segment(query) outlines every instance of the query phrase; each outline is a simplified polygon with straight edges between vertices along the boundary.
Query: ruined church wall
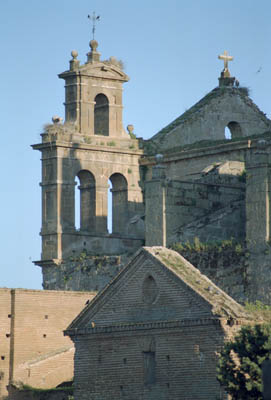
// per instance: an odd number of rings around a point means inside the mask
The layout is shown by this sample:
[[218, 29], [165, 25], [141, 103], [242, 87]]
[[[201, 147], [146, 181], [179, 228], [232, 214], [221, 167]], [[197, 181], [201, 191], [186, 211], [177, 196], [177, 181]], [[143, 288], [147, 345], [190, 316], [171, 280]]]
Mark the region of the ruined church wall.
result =
[[254, 105], [249, 97], [241, 94], [237, 88], [218, 88], [211, 92], [197, 104], [187, 111], [179, 121], [176, 127], [172, 126], [164, 135], [166, 139], [162, 137], [160, 145], [164, 149], [174, 148], [179, 145], [184, 146], [203, 140], [221, 140], [225, 139], [225, 129], [231, 121], [239, 124], [241, 133], [239, 131], [238, 136], [243, 137], [266, 132], [270, 127], [269, 122], [263, 113]]
[[173, 181], [169, 181], [167, 185], [166, 194], [166, 207], [167, 244], [171, 244], [174, 241], [193, 241], [196, 235], [203, 242], [229, 239], [233, 237], [239, 240], [243, 240], [245, 236], [245, 206], [244, 202], [245, 194], [244, 188], [236, 185], [227, 185], [203, 182]]
[[240, 303], [244, 304], [245, 301], [250, 300], [249, 287], [249, 266], [251, 263], [251, 256], [248, 250], [244, 246], [244, 244], [226, 243], [223, 242], [205, 250], [192, 246], [189, 249], [189, 246], [173, 246], [173, 249], [177, 251], [193, 265], [200, 270], [201, 273], [205, 275], [215, 283], [219, 287], [235, 300]]
[[129, 258], [133, 253], [116, 256], [94, 256], [90, 255], [85, 251], [84, 251], [67, 259], [62, 261], [59, 265], [50, 264], [50, 265], [43, 267], [43, 287], [47, 290], [60, 290], [83, 291], [100, 291], [123, 269]]
[[166, 169], [166, 174], [167, 178], [175, 180], [195, 180], [202, 177], [202, 172], [206, 167], [214, 165], [218, 163], [224, 163], [230, 161], [245, 162], [245, 152], [247, 148], [247, 143], [241, 144], [237, 142], [232, 142], [230, 141], [224, 144], [214, 146], [210, 140], [210, 147], [208, 147], [183, 151], [173, 154], [168, 154], [164, 156], [164, 158]]
[[72, 341], [63, 335], [63, 331], [82, 309], [87, 301], [92, 299], [95, 293], [27, 290], [23, 289], [0, 289], [1, 315], [1, 338], [0, 345], [1, 352], [0, 356], [5, 356], [5, 360], [0, 359], [1, 369], [4, 373], [4, 377], [0, 380], [1, 384], [0, 398], [7, 394], [6, 386], [11, 382], [22, 382], [33, 387], [47, 388], [56, 386], [62, 382], [73, 379], [73, 358], [74, 350]]

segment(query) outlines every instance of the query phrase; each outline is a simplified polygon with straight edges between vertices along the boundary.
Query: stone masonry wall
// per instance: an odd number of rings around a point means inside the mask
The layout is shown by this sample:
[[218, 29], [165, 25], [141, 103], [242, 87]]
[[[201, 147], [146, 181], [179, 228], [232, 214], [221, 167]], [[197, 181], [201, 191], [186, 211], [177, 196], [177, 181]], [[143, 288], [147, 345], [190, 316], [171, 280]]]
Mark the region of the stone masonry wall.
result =
[[152, 139], [160, 148], [160, 152], [165, 149], [174, 148], [179, 145], [187, 145], [202, 140], [221, 140], [225, 138], [225, 127], [231, 122], [237, 122], [241, 128], [238, 136], [242, 137], [265, 132], [270, 128], [270, 122], [252, 101], [249, 97], [242, 92], [239, 88], [215, 88], [191, 108], [157, 134]]
[[229, 295], [238, 302], [242, 304], [246, 301], [251, 299], [249, 291], [249, 266], [251, 263], [251, 256], [249, 252], [245, 247], [243, 243], [239, 244], [228, 241], [223, 241], [225, 242], [215, 244], [205, 245], [201, 244], [187, 245], [174, 244], [172, 248], [177, 251], [204, 274]]
[[107, 256], [95, 256], [89, 255], [86, 251], [82, 251], [80, 254], [72, 256], [68, 259], [62, 261], [60, 265], [51, 264], [47, 266], [43, 267], [43, 287], [47, 290], [61, 290], [84, 291], [99, 291], [105, 287], [112, 279], [116, 274], [120, 272], [129, 259], [129, 255]]
[[13, 382], [21, 382], [33, 387], [44, 388], [54, 387], [63, 382], [73, 379], [73, 357], [74, 351], [73, 344], [69, 338], [63, 336], [63, 331], [82, 309], [87, 301], [92, 299], [95, 293], [91, 292], [83, 293], [79, 292], [45, 291], [18, 289], [0, 289], [1, 319], [0, 344], [0, 360], [1, 386], [0, 399], [7, 394], [6, 386]]
[[204, 241], [229, 239], [232, 237], [243, 240], [245, 236], [245, 189], [239, 181], [239, 185], [228, 184], [219, 184], [211, 182], [203, 182], [175, 181], [168, 181], [167, 187], [166, 208], [167, 232], [168, 242], [190, 240], [197, 236], [203, 236], [199, 238]]

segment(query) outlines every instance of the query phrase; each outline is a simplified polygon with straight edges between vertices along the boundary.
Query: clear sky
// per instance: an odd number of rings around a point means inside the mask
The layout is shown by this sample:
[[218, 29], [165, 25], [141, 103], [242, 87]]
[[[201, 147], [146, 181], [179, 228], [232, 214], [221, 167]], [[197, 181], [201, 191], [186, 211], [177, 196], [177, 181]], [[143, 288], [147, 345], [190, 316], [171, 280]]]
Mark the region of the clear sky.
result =
[[32, 265], [32, 260], [39, 260], [41, 243], [39, 234], [41, 223], [40, 170], [40, 153], [31, 149], [30, 144], [39, 143], [43, 125], [51, 121], [51, 117], [56, 114], [64, 117], [64, 81], [57, 78], [57, 74], [68, 69], [71, 50], [78, 50], [80, 62], [85, 62], [92, 28], [86, 16], [94, 11], [100, 16], [96, 34], [102, 59], [114, 56], [124, 61], [125, 71], [130, 77], [130, 81], [124, 85], [124, 127], [129, 123], [134, 125], [137, 136], [149, 138], [195, 103], [217, 85], [217, 79], [224, 65], [217, 57], [226, 50], [235, 58], [230, 64], [230, 73], [239, 80], [241, 85], [251, 88], [251, 98], [270, 118], [271, 112], [270, 100], [271, 88], [271, 52], [270, 48], [271, 26], [271, 0], [136, 0], [0, 0], [1, 93], [0, 101], [1, 119], [1, 228], [1, 269], [0, 286], [12, 287], [41, 288], [41, 273], [39, 267]]

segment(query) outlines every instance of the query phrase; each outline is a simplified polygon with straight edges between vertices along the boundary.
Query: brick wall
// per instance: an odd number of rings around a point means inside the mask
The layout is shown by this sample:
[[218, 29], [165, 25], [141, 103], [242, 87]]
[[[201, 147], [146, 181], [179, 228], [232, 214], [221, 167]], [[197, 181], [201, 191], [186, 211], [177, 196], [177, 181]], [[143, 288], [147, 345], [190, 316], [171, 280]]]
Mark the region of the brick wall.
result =
[[[223, 398], [219, 385], [216, 379], [216, 353], [223, 345], [224, 333], [219, 325], [201, 325], [195, 326], [191, 325], [175, 330], [174, 329], [155, 332], [155, 330], [149, 331], [123, 333], [119, 335], [96, 335], [92, 339], [81, 336], [77, 340], [76, 344], [75, 373], [75, 400], [96, 400], [100, 399], [107, 400], [114, 398], [126, 398], [130, 400], [147, 399], [165, 399], [178, 400], [183, 397], [187, 400]], [[144, 355], [150, 351], [154, 353], [155, 363], [152, 379], [148, 384], [148, 373], [144, 364]]]
[[9, 382], [20, 382], [35, 387], [45, 388], [54, 387], [62, 382], [73, 379], [73, 356], [74, 352], [73, 345], [69, 338], [63, 336], [63, 331], [81, 310], [84, 306], [87, 300], [92, 299], [95, 293], [89, 292], [40, 291], [36, 290], [14, 289], [0, 289], [1, 318], [0, 363], [0, 370], [4, 377], [0, 380], [1, 386], [0, 397], [7, 393], [6, 388]]
[[11, 315], [12, 311], [11, 306], [11, 290], [2, 288], [0, 291], [0, 311], [1, 309], [0, 318], [0, 399], [6, 392], [6, 386], [8, 382], [9, 376], [10, 349], [10, 337], [6, 337], [11, 334]]
[[[143, 399], [147, 400], [172, 399], [201, 400], [220, 399], [224, 396], [216, 379], [217, 354], [227, 339], [239, 329], [240, 325], [227, 325], [226, 316], [219, 318], [221, 305], [231, 301], [225, 297], [215, 299], [214, 295], [206, 300], [206, 293], [200, 294], [199, 286], [205, 291], [211, 291], [210, 286], [203, 288], [203, 283], [198, 281], [201, 275], [194, 272], [192, 267], [186, 270], [183, 263], [179, 267], [184, 275], [184, 281], [150, 257], [143, 258], [139, 255], [130, 265], [92, 305], [72, 327], [78, 329], [67, 331], [71, 334], [76, 346], [75, 357], [75, 400], [104, 400], [124, 398], [131, 400]], [[152, 286], [145, 287], [151, 274], [153, 281]], [[164, 255], [168, 263], [172, 262], [167, 250]], [[190, 276], [189, 284], [184, 282]], [[237, 304], [232, 302], [233, 307]]]

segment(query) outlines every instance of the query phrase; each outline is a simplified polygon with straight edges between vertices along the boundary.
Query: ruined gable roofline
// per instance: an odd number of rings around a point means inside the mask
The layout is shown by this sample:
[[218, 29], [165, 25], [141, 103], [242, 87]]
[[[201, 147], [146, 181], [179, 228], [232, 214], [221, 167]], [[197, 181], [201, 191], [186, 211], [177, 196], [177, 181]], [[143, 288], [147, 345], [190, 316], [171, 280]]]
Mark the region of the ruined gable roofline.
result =
[[161, 264], [166, 266], [166, 271], [175, 275], [187, 285], [191, 290], [195, 292], [210, 305], [211, 305], [214, 316], [240, 318], [249, 319], [253, 318], [244, 309], [244, 308], [217, 286], [209, 279], [177, 252], [161, 247], [151, 247], [147, 248], [143, 248], [148, 251], [150, 255], [160, 262]]
[[126, 272], [132, 262], [136, 262], [137, 259], [141, 256], [143, 248], [139, 248], [136, 252], [125, 267], [112, 279], [112, 281], [107, 284], [90, 302], [78, 315], [71, 323], [67, 328], [65, 332], [67, 332], [71, 329], [74, 329], [79, 322], [81, 322], [81, 321], [87, 312], [88, 309], [96, 306], [99, 301], [99, 299], [105, 297], [103, 303], [107, 300], [107, 296], [104, 296], [104, 294], [111, 285], [111, 287], [116, 284], [119, 280]]
[[[90, 302], [72, 322], [66, 330], [66, 334], [80, 330], [82, 325], [90, 318], [95, 319], [95, 315], [99, 310], [119, 289], [122, 277], [128, 274], [131, 264], [136, 268], [136, 265], [144, 255], [160, 264], [165, 272], [169, 274], [172, 280], [173, 275], [177, 280], [181, 280], [187, 289], [197, 293], [211, 308], [215, 318], [224, 317], [251, 319], [249, 314], [245, 312], [242, 306], [237, 303], [205, 276], [191, 264], [176, 252], [162, 247], [143, 247], [138, 250], [134, 256], [122, 271]], [[89, 309], [91, 309], [91, 315], [87, 314]]]
[[205, 104], [212, 100], [224, 95], [226, 93], [237, 95], [243, 100], [245, 101], [247, 105], [253, 108], [255, 112], [259, 113], [264, 121], [269, 121], [266, 116], [252, 100], [245, 91], [244, 88], [235, 88], [230, 87], [228, 88], [224, 87], [222, 88], [216, 87], [194, 105], [161, 130], [152, 137], [149, 141], [156, 141], [165, 140], [167, 135], [176, 128], [182, 124], [187, 123], [194, 117], [196, 113], [201, 111]]

